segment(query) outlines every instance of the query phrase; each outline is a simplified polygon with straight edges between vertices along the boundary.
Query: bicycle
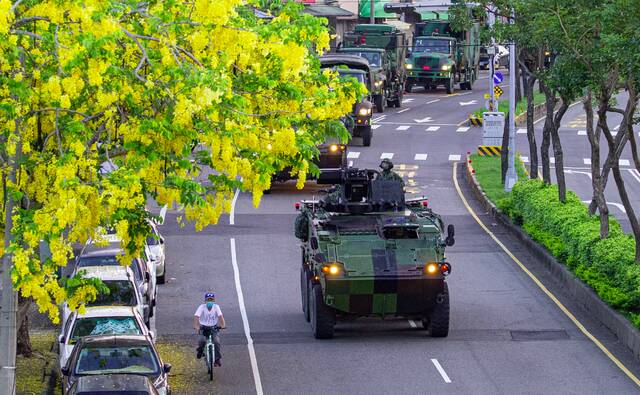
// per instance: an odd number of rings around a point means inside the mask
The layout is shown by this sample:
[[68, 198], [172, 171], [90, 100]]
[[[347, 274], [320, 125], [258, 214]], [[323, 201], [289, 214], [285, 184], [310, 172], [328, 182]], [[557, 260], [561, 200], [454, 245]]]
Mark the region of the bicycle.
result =
[[205, 356], [204, 360], [207, 371], [210, 381], [213, 381], [213, 370], [215, 358], [215, 345], [213, 341], [213, 337], [222, 329], [224, 329], [217, 325], [213, 327], [201, 327], [200, 333], [207, 338], [204, 349]]

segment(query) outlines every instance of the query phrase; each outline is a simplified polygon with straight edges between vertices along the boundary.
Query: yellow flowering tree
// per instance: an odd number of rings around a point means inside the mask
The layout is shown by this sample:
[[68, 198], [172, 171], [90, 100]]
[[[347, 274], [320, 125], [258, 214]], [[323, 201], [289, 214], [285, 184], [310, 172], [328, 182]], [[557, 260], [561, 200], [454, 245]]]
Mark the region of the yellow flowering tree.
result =
[[[147, 234], [145, 203], [149, 195], [161, 204], [180, 205], [198, 229], [216, 222], [223, 212], [229, 211], [234, 189], [252, 192], [256, 206], [276, 171], [290, 167], [302, 186], [308, 172], [315, 170], [311, 161], [318, 151], [314, 147], [330, 136], [347, 137], [337, 120], [349, 111], [365, 89], [354, 81], [340, 81], [334, 73], [320, 71], [317, 55], [328, 49], [329, 38], [324, 20], [300, 13], [300, 5], [286, 2], [272, 18], [263, 19], [256, 17], [257, 0], [172, 0], [141, 2], [137, 0], [72, 1], [0, 0], [0, 126], [0, 164], [5, 232], [3, 273], [22, 297], [34, 299], [41, 312], [47, 312], [53, 321], [58, 321], [57, 305], [66, 300], [75, 309], [95, 297], [100, 285], [77, 278], [62, 282], [56, 272], [72, 258], [72, 243], [84, 243], [101, 226], [115, 227], [127, 251], [125, 263], [140, 250]], [[52, 256], [41, 263], [37, 247], [44, 241]], [[14, 307], [0, 310], [0, 314], [13, 314]], [[3, 303], [11, 296], [4, 286]]]

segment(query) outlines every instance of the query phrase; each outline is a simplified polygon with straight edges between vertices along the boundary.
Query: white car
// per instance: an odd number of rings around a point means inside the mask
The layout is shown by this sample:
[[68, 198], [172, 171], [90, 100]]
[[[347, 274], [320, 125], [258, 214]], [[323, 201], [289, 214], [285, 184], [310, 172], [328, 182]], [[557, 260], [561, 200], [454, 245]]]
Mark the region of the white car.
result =
[[[145, 301], [142, 293], [138, 288], [131, 268], [123, 266], [90, 266], [81, 268], [85, 272], [84, 277], [89, 278], [99, 278], [109, 289], [109, 294], [105, 294], [99, 293], [96, 300], [86, 305], [87, 307], [98, 306], [127, 306], [134, 307], [143, 318], [144, 323], [149, 327], [150, 313], [150, 306]], [[72, 313], [66, 302], [62, 308], [62, 322], [66, 323]]]
[[88, 336], [132, 334], [137, 335], [148, 335], [154, 340], [155, 334], [147, 328], [142, 317], [136, 308], [127, 306], [97, 306], [86, 308], [84, 315], [77, 312], [72, 312], [62, 329], [58, 338], [59, 344], [59, 358], [60, 366], [65, 366], [68, 359], [77, 341], [82, 337]]
[[151, 221], [149, 223], [151, 227], [153, 235], [147, 238], [145, 248], [145, 253], [149, 260], [149, 261], [153, 263], [156, 269], [157, 283], [160, 284], [164, 284], [166, 280], [165, 250], [165, 241], [163, 236], [159, 232], [155, 223]]

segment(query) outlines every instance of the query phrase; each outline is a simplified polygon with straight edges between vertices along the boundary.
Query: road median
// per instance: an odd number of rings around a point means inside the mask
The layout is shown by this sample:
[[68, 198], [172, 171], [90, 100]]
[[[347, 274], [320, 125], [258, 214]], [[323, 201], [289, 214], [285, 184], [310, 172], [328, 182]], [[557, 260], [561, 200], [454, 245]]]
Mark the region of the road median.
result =
[[[585, 224], [586, 207], [576, 204], [571, 193], [566, 204], [558, 203], [567, 214], [555, 216], [555, 203], [552, 198], [553, 186], [545, 186], [539, 181], [524, 181], [514, 188], [514, 195], [497, 197], [491, 184], [487, 184], [486, 174], [478, 175], [479, 169], [474, 169], [473, 162], [467, 157], [466, 178], [476, 198], [488, 213], [521, 241], [531, 254], [540, 260], [557, 281], [585, 311], [615, 334], [621, 343], [632, 351], [636, 359], [640, 359], [640, 318], [637, 292], [632, 289], [640, 279], [636, 265], [628, 261], [627, 250], [634, 246], [628, 246], [623, 231], [618, 232], [619, 224], [612, 219], [612, 237], [604, 240], [592, 236], [593, 228], [590, 220]], [[618, 267], [618, 272], [605, 277], [606, 271]], [[564, 229], [553, 233], [554, 226]], [[482, 185], [488, 185], [486, 192]], [[521, 199], [516, 204], [513, 199]], [[499, 157], [496, 165], [499, 170]]]

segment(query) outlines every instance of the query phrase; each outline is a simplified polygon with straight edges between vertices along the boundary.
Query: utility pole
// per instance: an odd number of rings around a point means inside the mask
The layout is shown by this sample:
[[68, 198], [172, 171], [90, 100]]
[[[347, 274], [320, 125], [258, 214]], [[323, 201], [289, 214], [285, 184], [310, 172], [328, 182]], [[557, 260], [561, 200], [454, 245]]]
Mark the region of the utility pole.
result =
[[370, 0], [370, 24], [375, 24], [375, 13], [374, 0]]
[[[509, 147], [508, 168], [504, 188], [506, 192], [510, 192], [517, 181], [518, 177], [515, 167], [515, 110], [516, 105], [515, 101], [516, 81], [516, 50], [515, 41], [510, 42], [509, 53], [510, 66], [509, 73], [509, 83], [510, 87], [509, 96]], [[515, 14], [512, 9], [510, 25], [515, 23]]]

